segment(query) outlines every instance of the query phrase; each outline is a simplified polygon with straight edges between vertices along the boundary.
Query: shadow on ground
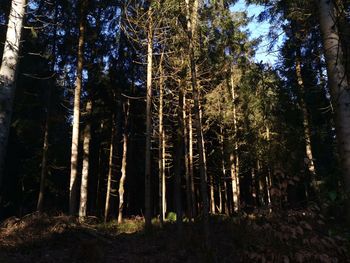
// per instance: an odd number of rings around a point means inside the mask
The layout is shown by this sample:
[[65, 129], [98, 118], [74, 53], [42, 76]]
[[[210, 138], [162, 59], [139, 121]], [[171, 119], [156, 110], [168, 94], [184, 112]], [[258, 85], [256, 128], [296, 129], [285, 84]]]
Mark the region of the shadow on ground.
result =
[[294, 212], [287, 214], [267, 217], [255, 216], [231, 218], [218, 216], [211, 218], [209, 240], [206, 246], [202, 223], [184, 223], [182, 234], [178, 232], [175, 224], [169, 222], [161, 228], [156, 221], [152, 230], [146, 233], [143, 228], [143, 222], [142, 218], [129, 219], [119, 226], [114, 222], [106, 224], [100, 223], [95, 220], [90, 220], [80, 223], [74, 218], [65, 216], [51, 217], [34, 214], [20, 219], [12, 218], [3, 222], [0, 229], [0, 263], [34, 262], [39, 263], [82, 262], [86, 263], [99, 262], [130, 262], [134, 263], [143, 262], [308, 262], [350, 262], [348, 255], [349, 241], [345, 238], [337, 234], [331, 234], [324, 223], [311, 215], [303, 213]]

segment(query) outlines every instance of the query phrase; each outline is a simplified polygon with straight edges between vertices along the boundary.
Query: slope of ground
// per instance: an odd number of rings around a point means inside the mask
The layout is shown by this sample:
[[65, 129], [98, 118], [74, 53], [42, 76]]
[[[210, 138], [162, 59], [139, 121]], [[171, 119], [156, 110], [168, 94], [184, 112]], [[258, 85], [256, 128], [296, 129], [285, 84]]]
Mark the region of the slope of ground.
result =
[[143, 229], [143, 219], [138, 217], [126, 220], [123, 224], [118, 225], [114, 222], [104, 224], [90, 218], [83, 223], [79, 223], [77, 219], [65, 216], [50, 217], [43, 215], [32, 214], [20, 219], [11, 217], [2, 223], [0, 229], [0, 263], [34, 262], [38, 263], [83, 262], [186, 262], [323, 262], [350, 262], [349, 245], [349, 239], [343, 229], [330, 229], [321, 217], [315, 213], [308, 211], [290, 211], [283, 213], [264, 216], [260, 213], [254, 215], [231, 218], [220, 216], [212, 217], [210, 224], [210, 238], [206, 245], [201, 223], [184, 223], [182, 234], [178, 232], [175, 224], [168, 222], [161, 228], [156, 221], [153, 230], [146, 233]]

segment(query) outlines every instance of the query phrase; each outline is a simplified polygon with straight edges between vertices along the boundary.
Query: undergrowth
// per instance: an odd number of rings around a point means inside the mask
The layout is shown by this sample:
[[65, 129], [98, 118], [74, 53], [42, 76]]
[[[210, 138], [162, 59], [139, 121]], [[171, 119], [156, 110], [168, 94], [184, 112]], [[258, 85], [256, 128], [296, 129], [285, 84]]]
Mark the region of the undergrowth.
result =
[[140, 217], [133, 217], [125, 220], [122, 224], [112, 221], [105, 223], [87, 219], [83, 222], [79, 222], [76, 218], [64, 216], [51, 217], [44, 215], [33, 214], [20, 219], [16, 218], [11, 218], [3, 222], [0, 227], [0, 263], [27, 262], [221, 262], [321, 262], [350, 262], [349, 256], [349, 231], [339, 224], [336, 228], [323, 217], [317, 207], [304, 210], [293, 210], [270, 213], [266, 211], [258, 211], [253, 214], [242, 214], [236, 217], [214, 216], [210, 217], [210, 233], [208, 242], [204, 242], [205, 237], [202, 222], [184, 222], [181, 234], [174, 220], [167, 220], [163, 226], [158, 220], [154, 218], [152, 231], [144, 232], [144, 220]]

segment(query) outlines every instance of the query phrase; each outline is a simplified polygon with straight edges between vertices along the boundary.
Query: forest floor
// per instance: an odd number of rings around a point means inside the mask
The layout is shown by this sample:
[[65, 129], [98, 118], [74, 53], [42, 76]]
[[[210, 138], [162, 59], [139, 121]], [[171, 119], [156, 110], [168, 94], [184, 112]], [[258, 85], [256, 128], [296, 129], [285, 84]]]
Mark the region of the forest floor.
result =
[[198, 223], [184, 222], [182, 233], [178, 231], [174, 220], [169, 220], [162, 228], [155, 219], [152, 231], [145, 232], [142, 218], [138, 217], [127, 219], [120, 226], [113, 221], [105, 224], [93, 218], [89, 218], [83, 223], [79, 223], [77, 219], [65, 216], [50, 216], [33, 214], [20, 218], [9, 218], [0, 224], [0, 263], [33, 262], [37, 263], [66, 262], [107, 262], [121, 263], [126, 262], [268, 262], [280, 262], [284, 263], [293, 262], [350, 262], [350, 233], [335, 224], [331, 224], [315, 211], [309, 210], [293, 211], [269, 214], [260, 213], [248, 215], [241, 215], [236, 217], [214, 216], [210, 218], [210, 230], [208, 243], [206, 242], [202, 224]]

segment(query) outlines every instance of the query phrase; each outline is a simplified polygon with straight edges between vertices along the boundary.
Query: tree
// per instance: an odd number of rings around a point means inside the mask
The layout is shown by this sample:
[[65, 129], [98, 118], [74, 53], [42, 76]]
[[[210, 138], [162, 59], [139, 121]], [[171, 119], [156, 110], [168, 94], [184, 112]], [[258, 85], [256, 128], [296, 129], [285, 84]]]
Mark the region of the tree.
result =
[[[41, 167], [41, 171], [40, 186], [39, 195], [37, 203], [37, 211], [42, 214], [43, 211], [44, 198], [45, 192], [45, 188], [46, 178], [48, 170], [48, 163], [49, 141], [49, 130], [50, 126], [51, 108], [52, 93], [54, 84], [52, 79], [49, 84], [47, 95], [46, 112], [45, 125], [44, 136], [43, 149]], [[54, 22], [54, 28], [52, 48], [52, 52], [51, 71], [53, 74], [55, 71], [55, 66], [57, 54], [57, 42], [58, 20], [58, 6], [57, 2], [55, 7]]]
[[[334, 2], [332, 1], [320, 0], [318, 3], [320, 28], [323, 38], [323, 48], [327, 66], [328, 80], [331, 92], [336, 118], [336, 126], [338, 146], [342, 165], [342, 171], [345, 183], [344, 187], [347, 194], [350, 192], [350, 123], [350, 99], [349, 84], [346, 75], [345, 65], [343, 64], [345, 59], [341, 42], [340, 42], [338, 29], [333, 18], [336, 16]], [[350, 198], [347, 196], [346, 200], [347, 218], [349, 224], [350, 222]]]
[[26, 0], [12, 0], [10, 13], [8, 21], [8, 25], [6, 37], [0, 71], [0, 203], [2, 200], [2, 192], [1, 194], [3, 176], [4, 166], [6, 155], [6, 150], [12, 111], [15, 92], [15, 83], [21, 43], [22, 31], [22, 27], [25, 15], [26, 4]]
[[197, 73], [195, 61], [195, 48], [194, 43], [195, 39], [195, 35], [197, 32], [198, 20], [198, 1], [196, 0], [193, 2], [191, 7], [189, 0], [187, 0], [186, 3], [187, 30], [188, 38], [189, 54], [190, 72], [192, 89], [194, 104], [193, 108], [195, 120], [194, 120], [196, 129], [197, 137], [197, 143], [199, 154], [199, 163], [201, 186], [201, 191], [203, 207], [203, 214], [205, 223], [208, 219], [209, 207], [208, 195], [207, 190], [207, 176], [205, 159], [204, 150], [204, 143], [202, 126], [200, 114], [200, 94], [197, 79]]
[[87, 102], [86, 106], [86, 110], [87, 120], [83, 135], [84, 136], [83, 143], [83, 162], [82, 173], [80, 193], [79, 218], [82, 220], [86, 217], [87, 213], [88, 188], [89, 166], [90, 151], [91, 131], [91, 124], [92, 106], [92, 102], [90, 98]]
[[74, 96], [74, 111], [73, 120], [72, 135], [71, 158], [71, 166], [70, 183], [69, 190], [70, 194], [69, 203], [69, 214], [74, 215], [77, 209], [78, 193], [77, 177], [78, 175], [78, 160], [79, 138], [80, 112], [80, 103], [83, 80], [84, 49], [85, 39], [85, 20], [86, 4], [87, 4], [85, 0], [81, 0], [79, 3], [80, 18], [79, 19], [79, 38], [78, 42], [77, 67], [77, 71], [76, 84]]

